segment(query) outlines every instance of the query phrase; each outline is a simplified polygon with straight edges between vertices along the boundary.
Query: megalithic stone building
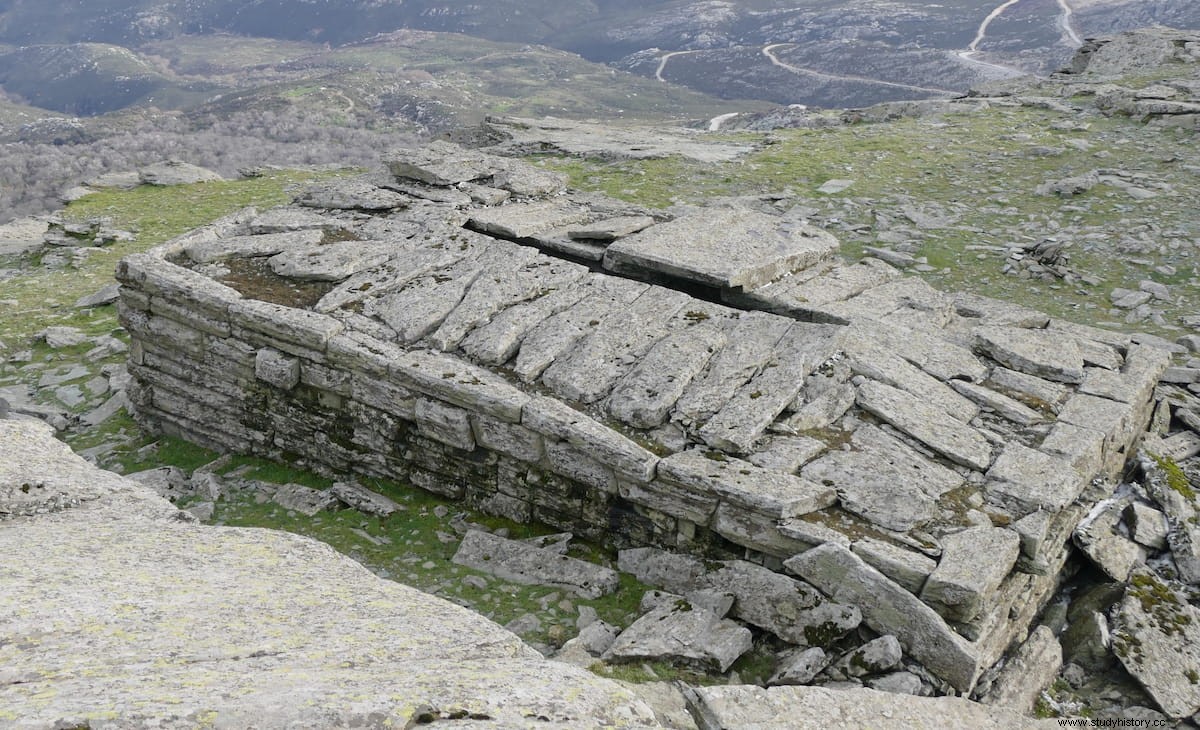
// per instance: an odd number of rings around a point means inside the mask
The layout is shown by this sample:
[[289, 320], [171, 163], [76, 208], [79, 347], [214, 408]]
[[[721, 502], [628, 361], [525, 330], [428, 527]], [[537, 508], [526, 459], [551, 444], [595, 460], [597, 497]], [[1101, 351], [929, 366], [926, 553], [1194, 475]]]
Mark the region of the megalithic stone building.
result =
[[331, 469], [399, 480], [519, 521], [535, 520], [622, 547], [654, 546], [689, 555], [754, 560], [790, 586], [773, 615], [790, 615], [787, 627], [747, 610], [739, 617], [792, 641], [834, 639], [860, 622], [901, 640], [905, 653], [960, 693], [1024, 634], [1057, 585], [1073, 528], [1110, 489], [1150, 416], [1154, 388], [1169, 355], [1121, 336], [970, 294], [943, 293], [872, 258], [851, 264], [838, 257], [836, 239], [800, 219], [733, 207], [704, 209], [674, 218], [601, 196], [567, 191], [562, 177], [518, 161], [437, 143], [389, 155], [389, 175], [320, 184], [283, 209], [247, 210], [120, 262], [121, 321], [131, 335], [132, 403], [144, 427], [216, 447], [279, 459], [301, 456]]

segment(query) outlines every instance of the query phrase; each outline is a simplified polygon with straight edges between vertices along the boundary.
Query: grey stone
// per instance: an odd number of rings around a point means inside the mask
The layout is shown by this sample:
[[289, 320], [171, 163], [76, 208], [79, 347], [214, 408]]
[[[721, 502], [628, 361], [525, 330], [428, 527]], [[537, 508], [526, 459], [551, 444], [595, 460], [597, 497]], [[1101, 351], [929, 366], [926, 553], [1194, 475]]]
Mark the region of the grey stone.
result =
[[414, 419], [420, 433], [444, 444], [470, 452], [476, 447], [469, 412], [465, 410], [436, 401], [418, 397], [415, 402], [414, 411]]
[[973, 428], [931, 407], [915, 396], [882, 383], [868, 382], [858, 387], [857, 402], [860, 406], [955, 462], [979, 470], [987, 469], [991, 465], [992, 451], [986, 439]]
[[983, 386], [956, 380], [951, 382], [952, 387], [958, 392], [981, 406], [986, 410], [994, 412], [1010, 421], [1022, 426], [1026, 426], [1046, 420], [1040, 413], [1014, 399]]
[[317, 490], [297, 484], [284, 484], [275, 488], [271, 495], [271, 500], [288, 510], [292, 510], [311, 517], [323, 511], [329, 511], [335, 509], [339, 504], [340, 499], [329, 490]]
[[836, 351], [841, 328], [796, 322], [781, 338], [773, 354], [758, 374], [735, 391], [734, 395], [700, 428], [699, 435], [708, 445], [735, 454], [747, 454], [755, 450], [755, 445], [770, 425], [795, 399], [808, 375]]
[[567, 227], [554, 229], [539, 233], [527, 239], [535, 244], [541, 249], [563, 255], [567, 257], [589, 262], [598, 262], [602, 260], [607, 247], [607, 242], [596, 242], [591, 240], [570, 238], [567, 233], [571, 228]]
[[454, 275], [435, 274], [408, 283], [398, 290], [384, 295], [364, 308], [364, 314], [378, 317], [396, 332], [402, 344], [411, 344], [434, 332], [457, 307], [476, 278], [482, 274], [482, 269], [472, 268], [467, 271], [459, 271]]
[[511, 239], [527, 239], [542, 233], [586, 221], [590, 215], [587, 209], [574, 204], [557, 201], [538, 201], [525, 203], [516, 203], [490, 208], [471, 210], [470, 226], [475, 230]]
[[883, 673], [896, 667], [902, 659], [902, 648], [898, 639], [891, 635], [884, 635], [868, 642], [843, 655], [829, 667], [830, 675], [836, 678], [859, 678]]
[[964, 423], [970, 422], [979, 412], [980, 408], [972, 401], [900, 357], [872, 343], [854, 341], [846, 343], [846, 353], [853, 372], [908, 392], [922, 400], [930, 407], [939, 410]]
[[857, 627], [862, 619], [859, 608], [852, 604], [830, 601], [810, 585], [758, 565], [742, 561], [725, 561], [722, 567], [704, 577], [704, 584], [713, 589], [729, 593], [735, 597], [733, 617], [768, 631], [788, 642], [803, 646], [827, 647], [849, 631]]
[[398, 178], [405, 178], [436, 186], [446, 187], [460, 183], [491, 177], [494, 169], [489, 156], [442, 141], [436, 141], [418, 148], [392, 150], [384, 156], [384, 163], [392, 174]]
[[596, 620], [583, 627], [575, 639], [590, 654], [597, 657], [605, 653], [612, 645], [619, 634], [619, 629], [601, 620]]
[[963, 485], [963, 478], [953, 471], [925, 458], [899, 440], [874, 427], [865, 425], [855, 431], [851, 439], [854, 448], [848, 451], [832, 450], [803, 468], [801, 474], [805, 479], [835, 488], [840, 502], [844, 509], [891, 530], [908, 531], [927, 522], [937, 514], [936, 499], [946, 492]]
[[[824, 260], [837, 250], [839, 244], [830, 234], [808, 225], [788, 229], [787, 222], [764, 214], [742, 209], [708, 209], [661, 224], [622, 239], [609, 246], [604, 259], [605, 268], [621, 273], [654, 272], [725, 289], [753, 290], [793, 271], [800, 270]], [[690, 245], [680, 246], [679, 241], [688, 241]]]
[[727, 457], [720, 453], [692, 449], [663, 458], [658, 464], [658, 479], [702, 493], [712, 493], [724, 500], [761, 514], [769, 521], [802, 515], [831, 506], [837, 498], [834, 490], [801, 478], [769, 471], [740, 460]]
[[550, 365], [542, 374], [542, 383], [563, 399], [587, 404], [595, 402], [607, 396], [619, 378], [630, 371], [655, 343], [667, 333], [671, 318], [690, 301], [685, 294], [653, 286], [619, 312], [615, 312], [590, 329], [570, 351]]
[[147, 166], [138, 170], [139, 178], [142, 184], [157, 186], [164, 186], [181, 185], [224, 180], [222, 176], [208, 169], [177, 160], [168, 161]]
[[1165, 515], [1160, 511], [1140, 502], [1133, 501], [1125, 509], [1123, 517], [1129, 528], [1130, 536], [1139, 545], [1155, 550], [1164, 550], [1167, 546], [1168, 521]]
[[534, 397], [522, 408], [521, 425], [536, 432], [565, 441], [589, 454], [593, 459], [614, 469], [620, 474], [641, 482], [649, 482], [654, 476], [660, 459], [649, 451], [622, 435], [600, 424], [585, 414], [551, 398]]
[[458, 189], [470, 196], [470, 200], [481, 205], [488, 206], [493, 206], [502, 204], [512, 196], [510, 191], [487, 186], [464, 182], [457, 185]]
[[751, 631], [734, 622], [720, 618], [708, 610], [681, 599], [666, 602], [640, 618], [620, 634], [603, 656], [606, 661], [664, 660], [694, 664], [723, 672], [753, 645]]
[[819, 647], [792, 649], [781, 654], [776, 662], [776, 669], [773, 675], [767, 680], [767, 686], [794, 685], [807, 685], [829, 664], [831, 658]]
[[124, 391], [119, 391], [107, 399], [99, 406], [80, 416], [80, 423], [86, 427], [93, 428], [106, 422], [113, 417], [122, 409], [128, 407], [129, 401]]
[[1023, 396], [1028, 399], [1056, 410], [1066, 399], [1069, 392], [1065, 386], [1039, 377], [1002, 367], [997, 367], [992, 370], [988, 380], [994, 386], [1009, 393]]
[[1119, 532], [1117, 528], [1129, 500], [1111, 500], [1096, 508], [1074, 531], [1074, 542], [1090, 560], [1114, 580], [1121, 582], [1126, 581], [1134, 567], [1146, 560], [1146, 550]]
[[188, 477], [179, 468], [172, 466], [154, 468], [125, 475], [126, 478], [144, 485], [152, 490], [159, 496], [174, 502], [181, 498], [189, 496], [193, 493]]
[[1052, 683], [1057, 676], [1063, 664], [1063, 650], [1051, 630], [1045, 626], [1038, 626], [1027, 639], [1007, 661], [987, 692], [980, 700], [984, 704], [1003, 706], [1021, 714], [1031, 714], [1042, 691]]
[[1200, 683], [1195, 680], [1200, 662], [1200, 612], [1160, 578], [1143, 571], [1135, 577], [1116, 613], [1113, 634], [1113, 649], [1119, 661], [1148, 693], [1163, 712], [1176, 719], [1194, 715], [1200, 708]]
[[1058, 727], [1057, 721], [1036, 720], [1011, 711], [985, 706], [962, 698], [946, 697], [917, 697], [863, 688], [834, 689], [823, 687], [782, 686], [769, 688], [742, 685], [698, 687], [689, 689], [689, 705], [700, 730], [752, 729], [779, 727], [781, 723], [805, 723], [824, 726], [832, 717], [844, 728], [873, 728], [899, 723], [903, 726], [928, 730], [956, 730], [968, 727], [984, 730], [1048, 729]]
[[547, 317], [529, 330], [521, 342], [513, 370], [525, 382], [533, 382], [558, 358], [571, 351], [573, 346], [611, 313], [633, 302], [649, 288], [646, 284], [608, 277], [591, 277], [586, 284], [588, 290], [582, 298]]
[[558, 289], [533, 299], [505, 309], [471, 332], [461, 343], [462, 350], [475, 360], [488, 365], [500, 365], [509, 361], [518, 351], [526, 335], [540, 323], [578, 303], [592, 289], [587, 283]]
[[1031, 449], [1014, 441], [1006, 444], [987, 475], [985, 493], [988, 500], [994, 504], [1011, 511], [1014, 516], [1020, 517], [1040, 509], [1057, 512], [1075, 500], [1087, 485], [1088, 479], [1062, 458]]
[[1191, 522], [1174, 524], [1167, 537], [1168, 543], [1180, 580], [1191, 584], [1200, 585], [1200, 527]]
[[532, 399], [498, 375], [448, 355], [425, 351], [410, 351], [390, 364], [389, 372], [407, 386], [425, 394], [471, 411], [478, 412], [513, 423], [522, 422], [524, 406]]
[[865, 563], [846, 548], [835, 544], [825, 544], [785, 561], [786, 568], [815, 585], [834, 600], [861, 608], [864, 623], [882, 634], [894, 634], [899, 640], [905, 653], [962, 692], [969, 692], [974, 685], [979, 672], [978, 661], [970, 644], [947, 626], [939, 615], [912, 594]]
[[614, 592], [618, 586], [618, 576], [615, 571], [550, 551], [476, 530], [469, 530], [451, 561], [457, 564], [467, 566], [517, 583], [549, 586], [566, 589], [586, 598], [597, 598]]
[[805, 403], [793, 413], [783, 420], [783, 426], [792, 431], [805, 431], [827, 428], [841, 417], [854, 405], [857, 392], [853, 385], [842, 383], [829, 388]]
[[1038, 449], [1048, 454], [1061, 456], [1081, 475], [1105, 473], [1105, 434], [1099, 431], [1067, 423], [1060, 422], [1055, 424]]
[[615, 418], [634, 427], [646, 429], [654, 428], [664, 423], [670, 411], [693, 378], [702, 371], [714, 353], [724, 345], [726, 338], [720, 327], [703, 323], [695, 327], [672, 333], [656, 343], [627, 375], [617, 382], [608, 400], [608, 411]]
[[965, 622], [975, 618], [985, 607], [1013, 568], [1019, 553], [1020, 538], [1016, 532], [1003, 528], [977, 527], [944, 536], [941, 541], [943, 553], [937, 567], [926, 581], [920, 595], [921, 599], [949, 620]]
[[640, 581], [648, 585], [662, 587], [671, 592], [682, 594], [696, 590], [704, 585], [704, 577], [707, 572], [704, 561], [692, 556], [673, 553], [656, 548], [644, 547], [619, 550], [618, 555], [618, 567], [620, 571], [632, 574]]
[[52, 349], [59, 349], [76, 346], [84, 343], [87, 339], [87, 335], [81, 330], [77, 328], [64, 326], [51, 326], [42, 330], [35, 335], [35, 340], [43, 341]]
[[654, 224], [655, 220], [648, 216], [624, 216], [594, 221], [588, 224], [568, 227], [567, 235], [573, 239], [582, 239], [592, 241], [612, 241], [648, 228]]
[[366, 514], [385, 518], [397, 511], [403, 511], [403, 507], [391, 499], [352, 482], [335, 482], [329, 491], [336, 498], [350, 507]]
[[746, 458], [749, 462], [765, 469], [791, 475], [795, 475], [799, 468], [829, 448], [825, 443], [816, 439], [802, 436], [774, 436], [768, 438], [759, 449]]
[[334, 210], [358, 210], [378, 212], [407, 207], [412, 200], [408, 197], [387, 189], [380, 188], [363, 178], [336, 178], [312, 184], [295, 198], [296, 204], [307, 207]]
[[1084, 362], [1076, 342], [1048, 330], [1035, 330], [1006, 327], [980, 327], [974, 331], [977, 348], [1005, 366], [1021, 372], [1064, 383], [1082, 383], [1084, 376]]
[[712, 356], [705, 371], [691, 381], [676, 404], [676, 414], [686, 424], [699, 424], [705, 422], [722, 408], [740, 388], [763, 368], [772, 356], [781, 339], [791, 326], [791, 321], [785, 318], [758, 312], [744, 312], [728, 332], [726, 345]]
[[519, 160], [508, 158], [498, 157], [492, 159], [497, 163], [492, 182], [494, 186], [508, 191], [517, 196], [526, 197], [551, 196], [561, 192], [565, 189], [568, 179], [565, 174], [538, 168]]
[[882, 692], [918, 696], [925, 694], [926, 687], [920, 676], [907, 671], [896, 671], [876, 677], [866, 679], [865, 684], [868, 688]]
[[262, 381], [284, 390], [290, 390], [296, 387], [300, 381], [300, 360], [270, 348], [264, 348], [257, 351], [255, 358], [255, 377]]
[[116, 302], [119, 298], [119, 285], [114, 283], [103, 287], [92, 294], [80, 298], [72, 305], [76, 308], [85, 308], [103, 306]]
[[542, 438], [537, 433], [517, 424], [512, 424], [477, 413], [472, 418], [476, 443], [481, 447], [504, 454], [523, 461], [538, 462], [543, 454]]
[[[246, 223], [249, 230], [254, 235], [287, 233], [297, 231], [333, 231], [344, 230], [346, 224], [339, 220], [322, 215], [313, 211], [288, 207], [281, 207], [267, 210], [257, 214]], [[308, 235], [303, 239], [307, 243], [318, 243], [322, 237]], [[189, 244], [186, 250], [197, 244]]]
[[867, 564], [915, 595], [919, 594], [929, 574], [933, 572], [937, 565], [936, 561], [920, 553], [873, 538], [863, 538], [853, 542], [850, 549]]
[[387, 261], [395, 251], [395, 246], [387, 243], [364, 241], [354, 241], [328, 244], [285, 251], [269, 258], [268, 263], [274, 273], [284, 277], [303, 280], [340, 282], [359, 272], [373, 268]]

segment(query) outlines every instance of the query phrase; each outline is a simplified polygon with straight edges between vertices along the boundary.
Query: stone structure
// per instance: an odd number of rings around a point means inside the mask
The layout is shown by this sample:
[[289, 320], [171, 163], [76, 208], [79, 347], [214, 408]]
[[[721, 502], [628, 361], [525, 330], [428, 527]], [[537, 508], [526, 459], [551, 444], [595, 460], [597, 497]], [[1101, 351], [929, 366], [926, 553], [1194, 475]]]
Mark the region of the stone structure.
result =
[[980, 674], [1023, 636], [1056, 585], [1073, 528], [1105, 496], [1150, 417], [1153, 391], [1169, 354], [1123, 337], [975, 295], [943, 293], [874, 259], [849, 264], [836, 257], [836, 240], [800, 220], [735, 209], [704, 210], [673, 219], [607, 198], [567, 191], [560, 176], [515, 161], [441, 144], [391, 155], [388, 176], [324, 185], [291, 208], [243, 212], [120, 263], [121, 319], [132, 338], [130, 398], [143, 425], [204, 444], [281, 459], [303, 458], [335, 470], [401, 480], [518, 521], [535, 520], [623, 547], [651, 545], [709, 557], [750, 559], [797, 586], [783, 612], [828, 611], [827, 599], [847, 604], [877, 633], [897, 636], [905, 651], [958, 692], [970, 692]]

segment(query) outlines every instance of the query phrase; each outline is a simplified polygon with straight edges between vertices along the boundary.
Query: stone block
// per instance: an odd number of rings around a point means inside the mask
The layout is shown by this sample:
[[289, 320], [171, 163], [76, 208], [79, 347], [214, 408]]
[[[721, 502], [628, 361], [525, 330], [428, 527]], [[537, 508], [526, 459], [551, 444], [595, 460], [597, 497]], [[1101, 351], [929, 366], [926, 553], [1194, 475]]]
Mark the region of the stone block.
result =
[[658, 464], [659, 480], [686, 488], [703, 495], [716, 495], [722, 500], [762, 515], [766, 520], [776, 520], [802, 515], [832, 506], [836, 500], [836, 491], [801, 478], [769, 471], [740, 460], [727, 457], [719, 452], [692, 449], [665, 458]]
[[614, 592], [618, 586], [618, 575], [616, 571], [563, 555], [519, 541], [510, 540], [476, 530], [471, 530], [466, 533], [452, 561], [456, 563], [498, 576], [503, 579], [523, 584], [555, 587], [569, 590], [583, 597], [594, 599]]
[[615, 470], [618, 474], [640, 482], [648, 482], [653, 478], [660, 459], [631, 440], [597, 422], [585, 414], [551, 398], [535, 396], [527, 398], [520, 420], [523, 426], [546, 436], [565, 441], [583, 450], [597, 461]]
[[698, 666], [723, 672], [752, 647], [753, 641], [750, 630], [732, 621], [723, 619], [707, 609], [693, 605], [684, 598], [665, 602], [641, 617], [618, 636], [602, 657], [609, 662], [651, 661], [661, 660]]
[[852, 551], [866, 563], [915, 595], [919, 594], [927, 579], [937, 566], [937, 562], [923, 554], [873, 538], [864, 538], [854, 542], [851, 546]]
[[1019, 554], [1020, 538], [1016, 532], [1004, 528], [978, 527], [947, 535], [941, 541], [943, 552], [937, 566], [925, 582], [920, 595], [921, 599], [949, 620], [964, 622], [974, 619], [994, 596], [1003, 581], [1011, 572]]
[[472, 418], [476, 443], [482, 447], [525, 462], [539, 462], [544, 452], [542, 437], [537, 433], [522, 426], [480, 414], [474, 414]]
[[546, 462], [551, 471], [572, 480], [606, 492], [616, 492], [616, 479], [611, 469], [593, 459], [584, 451], [565, 442], [557, 441], [545, 441]]
[[284, 354], [269, 348], [263, 348], [256, 353], [255, 362], [255, 375], [257, 379], [284, 390], [291, 390], [299, 384], [301, 365], [299, 359]]
[[476, 446], [469, 411], [425, 398], [417, 398], [414, 405], [413, 416], [419, 431], [426, 436], [458, 449], [471, 452]]

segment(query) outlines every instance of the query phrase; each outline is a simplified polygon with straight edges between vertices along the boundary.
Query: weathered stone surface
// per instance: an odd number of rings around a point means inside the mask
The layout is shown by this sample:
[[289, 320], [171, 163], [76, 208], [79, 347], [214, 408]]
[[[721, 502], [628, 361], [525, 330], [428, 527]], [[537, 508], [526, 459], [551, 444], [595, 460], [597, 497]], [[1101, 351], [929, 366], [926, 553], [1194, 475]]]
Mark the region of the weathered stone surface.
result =
[[142, 486], [86, 464], [37, 423], [0, 422], [0, 488], [34, 475], [81, 508], [0, 525], [0, 549], [6, 557], [5, 588], [0, 595], [0, 724], [47, 728], [63, 722], [115, 727], [330, 727], [378, 724], [398, 726], [466, 713], [485, 715], [498, 725], [521, 726], [540, 715], [557, 724], [655, 726], [652, 712], [629, 692], [586, 671], [545, 661], [513, 635], [459, 606], [378, 577], [320, 542], [278, 531], [200, 526], [176, 520], [177, 510]]
[[300, 381], [300, 363], [298, 359], [287, 355], [271, 348], [264, 348], [257, 351], [255, 358], [255, 374], [256, 378], [284, 390], [290, 390], [296, 387]]
[[773, 354], [757, 375], [741, 386], [725, 404], [700, 430], [700, 437], [710, 446], [735, 454], [750, 453], [769, 425], [793, 402], [803, 386], [804, 378], [835, 353], [841, 330], [837, 327], [796, 322], [780, 339]]
[[346, 224], [339, 220], [331, 218], [309, 210], [283, 207], [266, 210], [257, 214], [248, 221], [247, 228], [256, 236], [262, 234], [276, 234], [297, 231], [310, 231], [343, 230]]
[[453, 447], [469, 451], [476, 448], [469, 411], [425, 398], [416, 398], [413, 415], [419, 431], [430, 438]]
[[187, 244], [183, 251], [196, 263], [206, 263], [230, 257], [247, 257], [272, 256], [291, 249], [312, 246], [320, 243], [324, 236], [323, 230], [305, 230], [223, 238], [201, 239]]
[[937, 514], [936, 499], [946, 492], [963, 485], [963, 478], [953, 471], [922, 456], [899, 440], [872, 426], [864, 425], [855, 431], [851, 439], [854, 449], [848, 451], [832, 450], [803, 468], [800, 474], [810, 481], [835, 488], [843, 508], [888, 529], [908, 531], [930, 520]]
[[1084, 378], [1084, 365], [1083, 358], [1075, 341], [1050, 331], [1005, 327], [981, 327], [975, 330], [976, 346], [997, 361], [1012, 369], [1058, 382], [1081, 383]]
[[722, 619], [712, 612], [681, 598], [665, 602], [641, 617], [619, 635], [603, 656], [605, 661], [622, 662], [645, 660], [664, 660], [691, 664], [724, 672], [735, 661], [752, 647], [752, 636], [749, 630], [732, 621]]
[[551, 586], [570, 590], [585, 598], [597, 598], [614, 592], [618, 586], [618, 574], [613, 570], [575, 559], [549, 550], [475, 530], [471, 530], [466, 533], [454, 557], [453, 562], [523, 584]]
[[1074, 542], [1099, 568], [1116, 581], [1123, 582], [1127, 580], [1132, 570], [1146, 559], [1146, 550], [1117, 530], [1125, 508], [1129, 504], [1128, 499], [1111, 500], [1096, 507], [1074, 531]]
[[824, 650], [818, 647], [792, 649], [779, 656], [774, 674], [767, 680], [767, 686], [794, 685], [805, 685], [810, 683], [829, 663], [831, 659]]
[[827, 428], [844, 415], [855, 403], [857, 392], [853, 385], [846, 383], [834, 385], [805, 403], [783, 421], [782, 426], [788, 430], [803, 431]]
[[559, 357], [569, 352], [576, 342], [590, 332], [612, 312], [628, 305], [648, 290], [648, 285], [627, 280], [599, 276], [589, 278], [586, 284], [588, 290], [582, 298], [532, 326], [522, 340], [513, 370], [525, 382], [533, 382]]
[[683, 594], [705, 586], [704, 577], [707, 571], [704, 561], [693, 556], [679, 554], [656, 548], [644, 547], [621, 550], [618, 553], [618, 567], [620, 571], [632, 574], [640, 581], [648, 585], [661, 587], [674, 593]]
[[372, 491], [352, 482], [337, 482], [330, 488], [329, 492], [344, 504], [363, 513], [385, 518], [397, 511], [405, 509], [393, 500], [385, 496]]
[[1003, 669], [993, 682], [987, 693], [979, 700], [985, 704], [1002, 706], [1023, 714], [1030, 714], [1043, 689], [1049, 686], [1057, 676], [1063, 662], [1062, 648], [1049, 628], [1043, 625], [1037, 627], [1015, 653], [1008, 658]]
[[868, 382], [858, 387], [857, 404], [955, 462], [979, 470], [987, 469], [991, 465], [992, 451], [986, 439], [971, 427], [931, 407], [915, 396], [882, 383]]
[[922, 400], [930, 407], [939, 410], [964, 423], [970, 422], [980, 411], [979, 406], [950, 387], [901, 358], [872, 343], [857, 341], [847, 342], [845, 350], [853, 372], [908, 392]]
[[334, 210], [387, 211], [408, 206], [412, 199], [393, 191], [381, 188], [362, 178], [336, 179], [319, 182], [310, 186], [295, 198], [296, 204], [307, 207]]
[[747, 457], [748, 461], [762, 468], [787, 474], [794, 475], [800, 467], [828, 449], [824, 442], [814, 438], [799, 436], [774, 436], [768, 438], [759, 449]]
[[811, 726], [857, 728], [902, 727], [926, 730], [957, 730], [968, 727], [984, 730], [1049, 729], [1058, 727], [1057, 721], [1032, 719], [1018, 713], [983, 705], [961, 698], [931, 698], [903, 695], [863, 688], [840, 690], [812, 687], [781, 686], [768, 689], [749, 686], [712, 686], [691, 688], [688, 692], [689, 704], [701, 730], [724, 730], [779, 727], [780, 717]]
[[285, 251], [270, 258], [268, 262], [273, 272], [280, 276], [303, 280], [340, 282], [362, 271], [371, 269], [387, 261], [396, 250], [396, 246], [389, 243], [366, 241], [354, 241], [328, 244]]
[[157, 186], [183, 185], [204, 182], [219, 181], [224, 179], [221, 175], [208, 169], [177, 160], [168, 161], [147, 166], [138, 170], [139, 179], [142, 184]]
[[1196, 679], [1200, 666], [1200, 612], [1161, 579], [1147, 572], [1139, 572], [1134, 578], [1117, 610], [1113, 635], [1113, 649], [1119, 661], [1146, 690], [1163, 712], [1173, 718], [1189, 717], [1200, 710], [1200, 683]]
[[985, 410], [991, 411], [1021, 426], [1026, 426], [1046, 420], [1040, 413], [1014, 399], [983, 386], [956, 380], [951, 382], [952, 387], [958, 392], [979, 405]]
[[563, 173], [538, 168], [516, 159], [501, 157], [493, 157], [494, 172], [492, 182], [495, 187], [508, 191], [515, 195], [523, 197], [547, 196], [562, 192], [566, 187], [568, 177]]
[[608, 404], [609, 413], [619, 420], [638, 428], [651, 429], [664, 423], [670, 411], [693, 378], [702, 371], [714, 353], [726, 343], [726, 337], [720, 326], [702, 323], [697, 326], [678, 331], [665, 337], [653, 346], [630, 372], [617, 383], [609, 397]]
[[526, 203], [514, 203], [502, 206], [471, 211], [470, 225], [475, 230], [512, 239], [527, 239], [551, 230], [586, 221], [590, 215], [587, 209], [573, 204], [556, 201], [539, 201]]
[[990, 501], [1011, 511], [1018, 517], [1040, 509], [1057, 512], [1077, 498], [1089, 481], [1064, 459], [1029, 448], [1014, 441], [1006, 444], [987, 475], [985, 494]]
[[720, 410], [734, 395], [740, 387], [760, 371], [772, 356], [780, 340], [793, 324], [788, 319], [759, 312], [744, 312], [727, 334], [727, 344], [711, 358], [705, 371], [692, 380], [676, 404], [676, 413], [682, 421], [689, 424], [702, 423]]
[[585, 451], [593, 458], [617, 471], [621, 474], [642, 482], [648, 482], [653, 478], [660, 459], [649, 451], [622, 435], [598, 423], [587, 415], [553, 399], [542, 397], [534, 397], [525, 404], [522, 412], [521, 423], [524, 427], [545, 435], [565, 441]]
[[920, 595], [921, 599], [948, 619], [963, 622], [973, 619], [985, 606], [1012, 569], [1019, 552], [1020, 538], [1016, 532], [1004, 528], [974, 527], [941, 538], [942, 555], [935, 570], [928, 576]]
[[859, 678], [885, 672], [897, 666], [902, 658], [902, 648], [897, 637], [890, 635], [884, 635], [868, 642], [846, 653], [829, 667], [830, 675], [836, 678]]
[[862, 617], [858, 606], [828, 600], [810, 585], [755, 564], [742, 561], [725, 561], [721, 567], [704, 578], [704, 584], [711, 588], [732, 594], [735, 598], [733, 613], [734, 617], [775, 634], [786, 641], [803, 646], [826, 647], [860, 624]]
[[673, 316], [689, 302], [689, 298], [680, 292], [653, 286], [623, 309], [612, 314], [594, 326], [566, 353], [549, 366], [542, 375], [542, 383], [562, 398], [579, 403], [593, 403], [605, 397], [620, 377], [627, 372], [668, 330], [668, 324]]
[[678, 485], [705, 494], [714, 494], [725, 500], [763, 515], [769, 521], [802, 515], [831, 506], [837, 500], [834, 490], [801, 478], [772, 472], [743, 461], [700, 449], [692, 449], [663, 458], [658, 464], [658, 478], [665, 482]]
[[503, 310], [484, 324], [472, 331], [461, 343], [462, 350], [475, 360], [488, 365], [501, 365], [516, 355], [526, 335], [541, 322], [571, 307], [580, 301], [591, 290], [592, 277], [584, 277], [582, 284], [559, 289]]
[[398, 178], [405, 178], [436, 186], [446, 187], [459, 183], [491, 177], [493, 168], [487, 155], [446, 142], [436, 141], [418, 148], [393, 150], [385, 155], [384, 162], [390, 172]]
[[648, 216], [625, 216], [594, 221], [588, 224], [569, 227], [567, 233], [570, 238], [594, 241], [613, 241], [620, 238], [645, 229], [655, 224], [655, 220]]
[[922, 554], [893, 544], [870, 538], [864, 538], [854, 542], [850, 547], [864, 562], [915, 595], [919, 595], [926, 580], [937, 566], [937, 562]]
[[1145, 547], [1155, 550], [1161, 550], [1167, 548], [1168, 521], [1165, 515], [1160, 511], [1144, 503], [1135, 501], [1129, 504], [1126, 508], [1123, 515], [1133, 541]]
[[867, 258], [853, 264], [832, 264], [825, 270], [819, 265], [780, 280], [748, 293], [743, 297], [746, 302], [764, 310], [802, 318], [811, 312], [812, 308], [848, 299], [901, 276], [898, 270], [878, 260]]
[[949, 628], [936, 612], [902, 587], [887, 578], [844, 547], [828, 543], [785, 561], [785, 567], [817, 587], [834, 600], [859, 607], [865, 623], [881, 634], [893, 634], [898, 638], [905, 652], [960, 691], [967, 692], [974, 686], [979, 670], [971, 645]]
[[1057, 411], [1071, 391], [1065, 386], [1039, 377], [1003, 367], [997, 367], [992, 370], [988, 380], [989, 384], [1012, 395], [1022, 397], [1028, 405], [1031, 401], [1036, 405]]
[[271, 500], [288, 510], [292, 510], [311, 517], [321, 512], [330, 510], [337, 506], [340, 500], [329, 490], [322, 491], [296, 484], [286, 484], [276, 487], [271, 494]]
[[[839, 244], [830, 234], [808, 225], [787, 228], [787, 221], [750, 210], [729, 208], [703, 210], [626, 237], [610, 245], [605, 255], [605, 268], [621, 273], [639, 273], [650, 271], [724, 289], [752, 290], [794, 271], [803, 269], [825, 259], [837, 250]], [[690, 245], [680, 246], [679, 241], [688, 241]]]
[[413, 389], [468, 410], [479, 412], [513, 423], [521, 422], [523, 407], [531, 400], [529, 396], [512, 385], [500, 376], [451, 356], [429, 351], [409, 351], [390, 365], [389, 372]]

